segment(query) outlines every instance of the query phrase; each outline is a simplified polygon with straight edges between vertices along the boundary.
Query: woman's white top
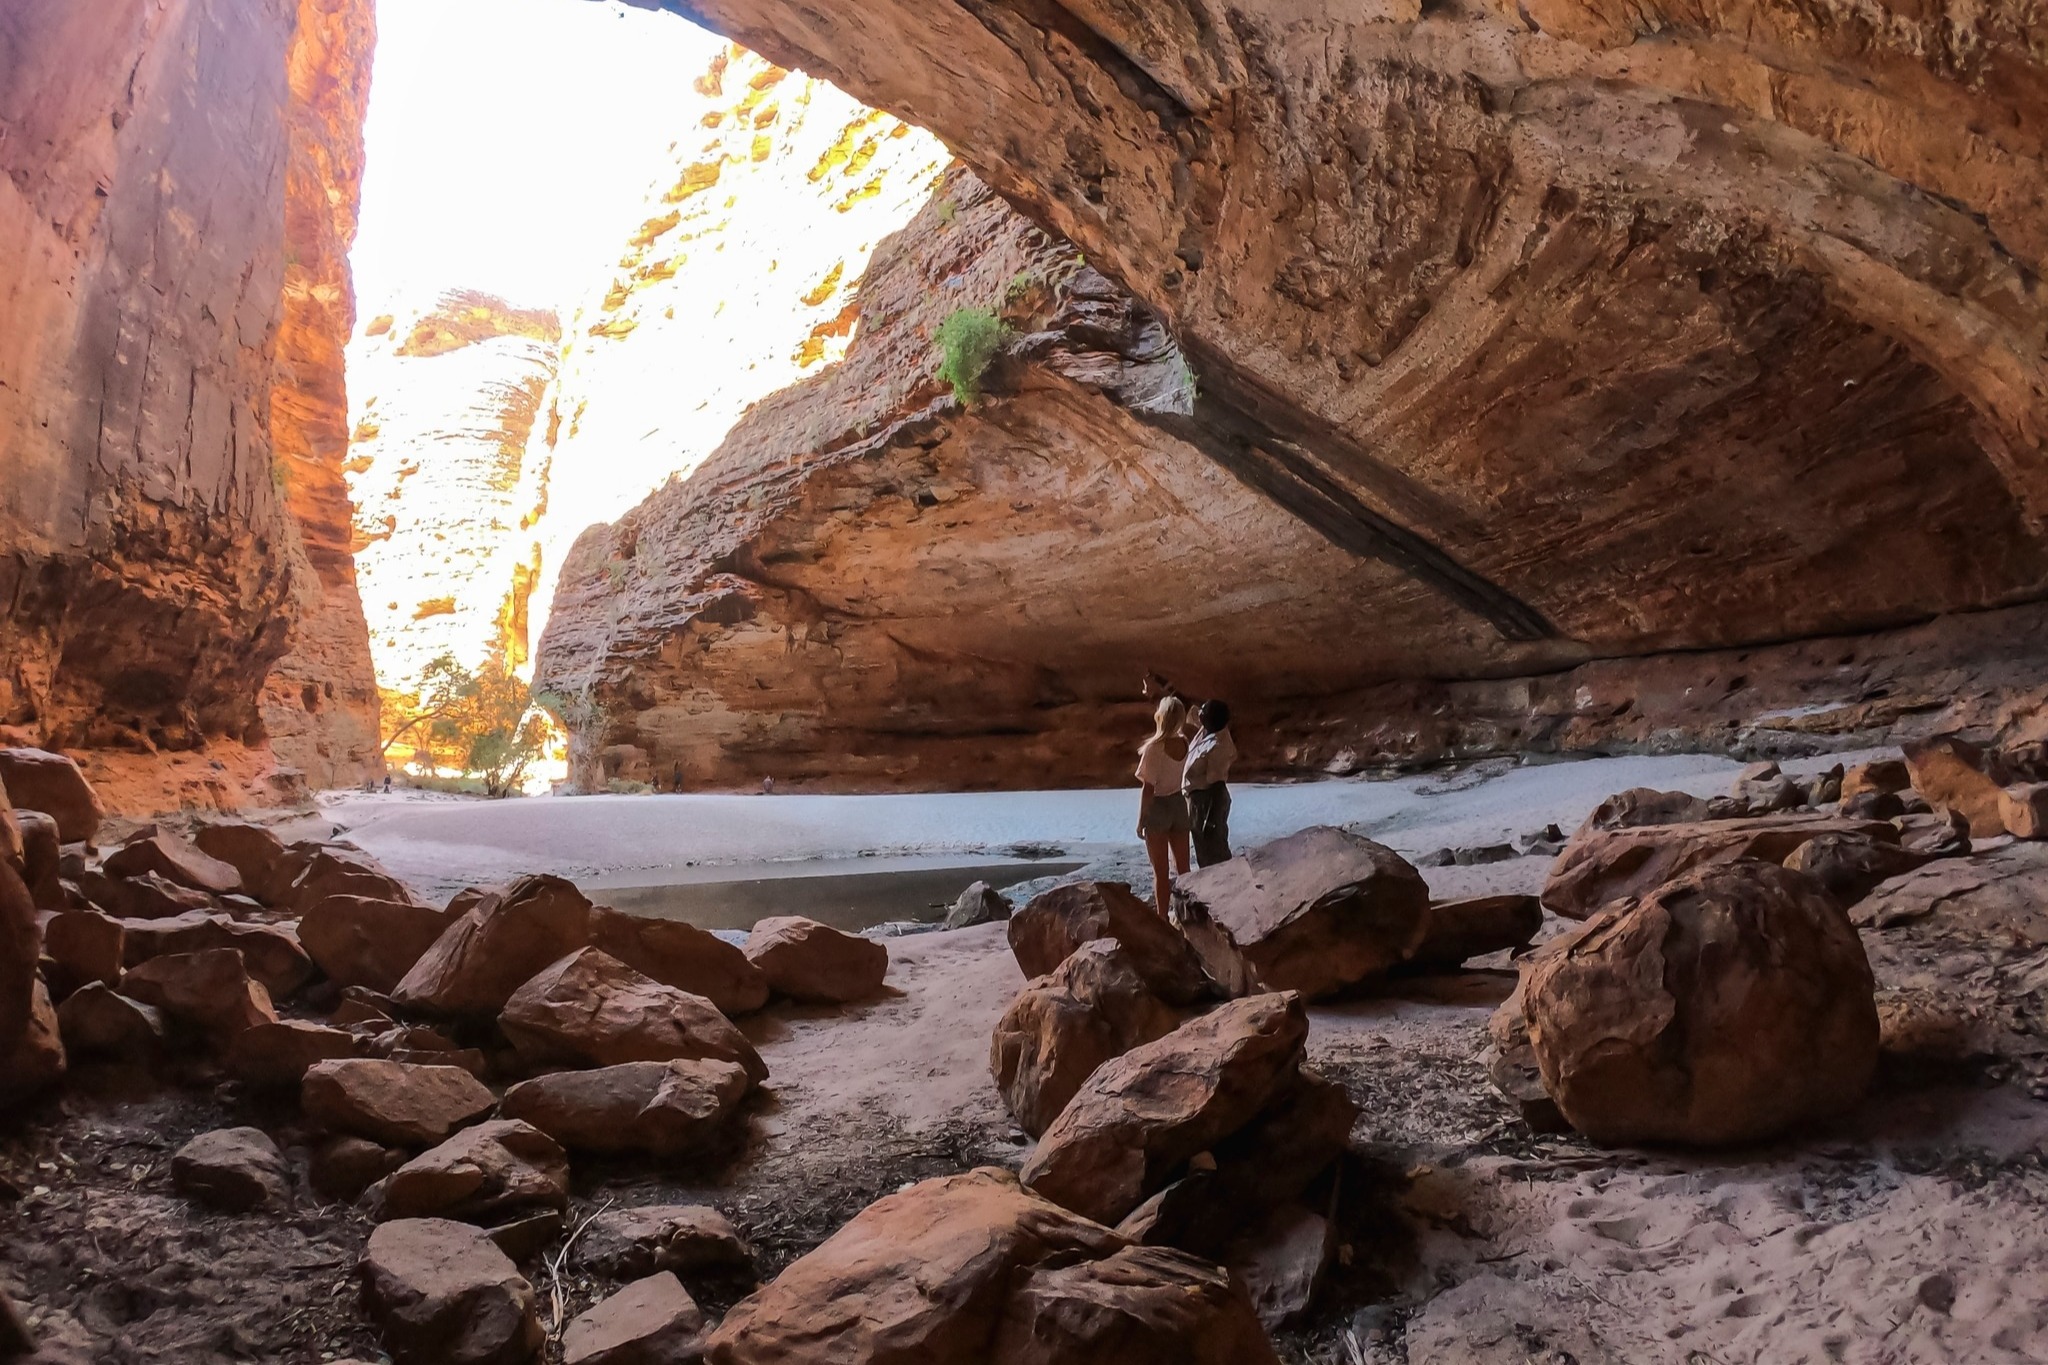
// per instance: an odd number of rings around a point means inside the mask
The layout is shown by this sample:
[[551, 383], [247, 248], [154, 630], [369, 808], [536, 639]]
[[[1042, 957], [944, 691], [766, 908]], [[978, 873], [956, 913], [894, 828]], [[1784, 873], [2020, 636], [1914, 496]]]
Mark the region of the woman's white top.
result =
[[1146, 742], [1141, 749], [1136, 775], [1141, 783], [1150, 785], [1154, 795], [1165, 796], [1178, 794], [1181, 790], [1184, 760], [1175, 758], [1161, 739], [1156, 736]]
[[1191, 790], [1204, 788], [1228, 781], [1231, 766], [1238, 754], [1227, 725], [1222, 731], [1200, 733], [1190, 745], [1184, 772], [1184, 786]]

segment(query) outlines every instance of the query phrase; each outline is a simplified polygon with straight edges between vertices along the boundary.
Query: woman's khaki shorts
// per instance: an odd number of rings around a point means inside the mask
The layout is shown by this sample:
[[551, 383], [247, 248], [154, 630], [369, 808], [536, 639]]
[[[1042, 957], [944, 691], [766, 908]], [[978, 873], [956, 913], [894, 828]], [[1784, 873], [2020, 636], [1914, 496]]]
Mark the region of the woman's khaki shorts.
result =
[[1187, 833], [1191, 827], [1188, 807], [1184, 794], [1177, 793], [1170, 795], [1153, 795], [1146, 803], [1141, 822], [1142, 831], [1145, 835]]

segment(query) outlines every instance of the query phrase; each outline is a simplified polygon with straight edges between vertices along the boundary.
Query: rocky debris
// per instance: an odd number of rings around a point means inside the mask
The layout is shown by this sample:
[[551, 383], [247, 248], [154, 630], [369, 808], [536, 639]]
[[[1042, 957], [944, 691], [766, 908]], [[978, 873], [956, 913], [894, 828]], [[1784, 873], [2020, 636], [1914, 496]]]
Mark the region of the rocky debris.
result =
[[281, 1020], [259, 1024], [235, 1034], [228, 1044], [224, 1058], [228, 1071], [246, 1083], [260, 1087], [299, 1088], [308, 1069], [319, 1062], [361, 1056], [365, 1042], [353, 1032], [299, 1020]]
[[1776, 763], [1766, 762], [1751, 765], [1743, 770], [1733, 785], [1729, 794], [1749, 815], [1760, 815], [1794, 809], [1807, 803], [1807, 785], [1782, 773]]
[[0, 1292], [0, 1360], [10, 1360], [20, 1357], [33, 1355], [38, 1349], [37, 1340], [19, 1309], [4, 1292]]
[[771, 996], [767, 978], [739, 947], [695, 926], [679, 921], [635, 917], [607, 907], [593, 907], [590, 920], [590, 944], [661, 984], [707, 999], [728, 1017], [761, 1009]]
[[1489, 865], [1511, 860], [1519, 855], [1516, 847], [1507, 843], [1462, 847], [1452, 850], [1451, 865], [1466, 867]]
[[225, 895], [242, 890], [240, 874], [232, 865], [207, 855], [192, 843], [166, 831], [158, 830], [128, 842], [105, 859], [101, 867], [108, 875], [124, 878], [155, 874], [175, 884], [214, 895]]
[[1085, 943], [1049, 974], [1026, 985], [998, 1023], [991, 1038], [990, 1068], [1005, 1103], [1027, 1134], [1042, 1135], [1084, 1083], [1103, 1063], [1173, 1031], [1182, 1021], [1184, 1012], [1166, 1004], [1148, 989], [1122, 945], [1112, 938]]
[[1837, 763], [1827, 770], [1807, 780], [1804, 785], [1804, 804], [1817, 807], [1835, 804], [1840, 801], [1842, 785], [1845, 778], [1845, 770], [1843, 764]]
[[1153, 993], [1170, 1004], [1184, 1008], [1215, 998], [1218, 991], [1189, 942], [1125, 885], [1115, 882], [1076, 882], [1046, 890], [1012, 915], [1007, 928], [1009, 947], [1027, 978], [1046, 976], [1084, 944], [1107, 937], [1122, 945], [1130, 963]]
[[163, 1048], [168, 1034], [162, 1011], [120, 994], [103, 984], [93, 982], [68, 995], [56, 1012], [64, 1048], [82, 1056], [97, 1056], [139, 1061], [152, 1060]]
[[[63, 910], [69, 904], [62, 884], [61, 868], [62, 854], [59, 831], [55, 819], [39, 811], [14, 811], [12, 817], [19, 832], [21, 875], [38, 909]], [[4, 805], [4, 795], [0, 795], [0, 805]]]
[[449, 927], [390, 994], [400, 1006], [434, 1014], [471, 1017], [496, 1015], [519, 987], [552, 964], [585, 946], [589, 941], [591, 905], [573, 885], [557, 876], [524, 876], [495, 897], [487, 897]]
[[361, 986], [383, 993], [392, 992], [452, 922], [435, 909], [406, 902], [378, 900], [352, 895], [333, 895], [317, 901], [303, 911], [297, 935], [312, 959], [331, 980], [342, 986]]
[[1473, 957], [1527, 947], [1541, 927], [1543, 910], [1537, 896], [1509, 894], [1430, 902], [1425, 915], [1423, 936], [1404, 963], [1406, 967], [1421, 970], [1455, 969]]
[[976, 881], [963, 890], [944, 920], [943, 927], [949, 931], [982, 924], [1010, 920], [1013, 910], [1010, 902], [985, 881]]
[[124, 961], [131, 968], [164, 956], [224, 950], [240, 953], [249, 975], [262, 985], [273, 1001], [293, 995], [313, 977], [314, 965], [291, 926], [282, 924], [243, 923], [221, 914], [192, 912], [164, 919], [122, 920]]
[[1554, 822], [1541, 830], [1525, 833], [1517, 838], [1514, 846], [1518, 854], [1524, 856], [1554, 856], [1562, 851], [1569, 838]]
[[2001, 790], [1999, 811], [2000, 822], [2006, 831], [2018, 839], [2029, 840], [2048, 839], [2048, 783], [2034, 782], [2011, 786]]
[[343, 1202], [355, 1202], [367, 1188], [407, 1163], [407, 1150], [348, 1135], [331, 1137], [314, 1150], [309, 1167], [309, 1180], [314, 1190], [323, 1198]]
[[288, 1176], [284, 1157], [274, 1141], [259, 1128], [240, 1127], [204, 1133], [188, 1142], [173, 1155], [171, 1171], [173, 1189], [189, 1198], [226, 1212], [245, 1213], [262, 1207], [283, 1205], [288, 1199]]
[[1533, 1132], [1541, 1134], [1567, 1131], [1571, 1128], [1547, 1090], [1530, 1040], [1523, 1000], [1527, 976], [1524, 972], [1510, 996], [1490, 1016], [1488, 1026], [1490, 1044], [1486, 1059], [1489, 1078], [1497, 1090], [1516, 1105], [1522, 1118]]
[[280, 872], [290, 871], [291, 882], [274, 903], [300, 913], [331, 896], [353, 896], [380, 901], [408, 903], [415, 899], [407, 886], [352, 845], [333, 846], [316, 843], [301, 843], [290, 846], [287, 860]]
[[773, 1282], [734, 1308], [710, 1338], [707, 1357], [721, 1365], [764, 1365], [801, 1359], [868, 1362], [920, 1360], [1052, 1365], [1255, 1364], [1275, 1359], [1243, 1293], [1218, 1269], [1167, 1249], [1129, 1247], [1113, 1233], [1028, 1192], [1007, 1172], [984, 1168], [920, 1183], [872, 1204], [820, 1246], [792, 1264]]
[[1382, 975], [1408, 957], [1422, 941], [1431, 897], [1420, 874], [1393, 850], [1339, 828], [1313, 827], [1252, 849], [1238, 857], [1178, 878], [1173, 897], [1185, 932], [1211, 976], [1233, 995], [1292, 989], [1310, 1000], [1336, 994]]
[[845, 933], [801, 916], [765, 918], [754, 925], [745, 944], [745, 957], [763, 972], [773, 993], [803, 1003], [848, 1004], [872, 998], [882, 990], [888, 967], [887, 946], [874, 940]]
[[522, 1365], [538, 1354], [545, 1338], [537, 1317], [533, 1290], [506, 1255], [480, 1230], [462, 1223], [439, 1219], [407, 1219], [382, 1223], [372, 1232], [361, 1264], [366, 1307], [379, 1326], [383, 1345], [397, 1365]]
[[301, 1101], [307, 1117], [334, 1131], [393, 1145], [424, 1146], [438, 1143], [492, 1111], [496, 1101], [489, 1090], [467, 1071], [453, 1066], [416, 1064], [380, 1059], [354, 1058], [318, 1062], [307, 1069], [302, 1082]]
[[1547, 1090], [1572, 1126], [1600, 1143], [1617, 1144], [1663, 1141], [1706, 1146], [1752, 1141], [1840, 1112], [1861, 1098], [1875, 1069], [1878, 1039], [1872, 972], [1860, 941], [1831, 897], [1810, 878], [1767, 863], [1746, 862], [1701, 868], [1641, 898], [1612, 906], [1578, 931], [1549, 945], [1526, 965], [1523, 996], [1532, 1046]]
[[1971, 837], [1984, 840], [2005, 833], [2001, 808], [2002, 790], [2007, 774], [1997, 754], [1949, 734], [1907, 743], [1902, 749], [1913, 789], [1937, 807], [1945, 806], [1960, 812], [1968, 822]]
[[41, 749], [0, 747], [0, 787], [4, 787], [14, 808], [45, 813], [56, 820], [62, 843], [92, 843], [106, 813], [101, 801], [73, 759]]
[[1780, 864], [1806, 842], [1824, 834], [1846, 834], [1886, 840], [1898, 832], [1884, 822], [1847, 820], [1814, 814], [1780, 814], [1694, 823], [1579, 831], [1549, 872], [1541, 897], [1544, 907], [1567, 919], [1583, 920], [1611, 902], [1643, 894], [1698, 867], [1749, 859]]
[[1838, 814], [1846, 818], [1889, 821], [1905, 814], [1905, 803], [1898, 794], [1876, 791], [1864, 791], [1841, 800]]
[[122, 993], [162, 1011], [171, 1020], [198, 1028], [220, 1040], [257, 1025], [277, 1022], [269, 991], [250, 974], [241, 951], [222, 947], [154, 956], [127, 971], [122, 980]]
[[572, 1253], [577, 1266], [593, 1273], [619, 1279], [643, 1277], [663, 1270], [688, 1275], [700, 1274], [752, 1276], [753, 1255], [728, 1219], [714, 1208], [692, 1205], [652, 1205], [606, 1211], [589, 1220]]
[[631, 1283], [571, 1321], [563, 1337], [563, 1365], [683, 1365], [701, 1359], [705, 1320], [697, 1305], [674, 1275], [664, 1270]]
[[707, 999], [660, 984], [598, 949], [589, 947], [572, 953], [533, 977], [512, 994], [500, 1016], [500, 1028], [529, 1063], [567, 1060], [605, 1066], [630, 1062], [664, 1062], [675, 1059], [712, 1059], [739, 1064], [756, 1084], [767, 1078], [767, 1068], [751, 1043]]
[[1223, 1263], [1244, 1286], [1260, 1322], [1272, 1331], [1292, 1323], [1306, 1314], [1337, 1250], [1334, 1221], [1296, 1202], [1273, 1206], [1234, 1239], [1221, 1257]]
[[243, 822], [202, 825], [193, 833], [193, 842], [202, 854], [232, 866], [240, 877], [242, 890], [265, 906], [279, 905], [288, 898], [292, 879], [301, 869], [293, 861], [285, 845], [273, 832], [261, 826]]
[[1608, 797], [1600, 803], [1582, 824], [1579, 832], [1661, 825], [1698, 823], [1709, 819], [1709, 802], [1688, 793], [1663, 791], [1640, 787], [1626, 790]]
[[1178, 1175], [1183, 1164], [1245, 1126], [1297, 1077], [1308, 1026], [1300, 998], [1292, 993], [1270, 993], [1231, 1002], [1103, 1065], [1089, 1078], [1044, 1134], [1020, 1176], [1029, 1188], [1086, 1217], [1113, 1224]]
[[1909, 812], [1889, 822], [1897, 830], [1901, 847], [1908, 851], [1929, 859], [1968, 856], [1972, 851], [1970, 822], [1962, 812], [1944, 806], [1937, 811], [1921, 813]]
[[742, 1101], [752, 1086], [744, 1068], [722, 1061], [681, 1059], [668, 1062], [636, 1062], [585, 1071], [556, 1073], [521, 1082], [504, 1093], [500, 1115], [529, 1123], [573, 1151], [640, 1152], [661, 1157], [680, 1158], [707, 1155], [730, 1142]]
[[1891, 795], [1905, 791], [1913, 785], [1910, 771], [1904, 759], [1880, 759], [1848, 767], [1842, 778], [1839, 799], [1845, 803], [1865, 794]]
[[49, 983], [56, 994], [64, 997], [94, 981], [108, 987], [118, 985], [125, 961], [125, 935], [121, 923], [95, 910], [67, 910], [52, 915], [43, 928], [43, 955], [50, 960]]
[[553, 1139], [528, 1124], [514, 1120], [490, 1120], [465, 1129], [395, 1169], [370, 1191], [369, 1204], [377, 1221], [405, 1218], [447, 1218], [486, 1225], [525, 1216], [538, 1209], [567, 1209], [569, 1169], [566, 1153]]
[[1784, 867], [1813, 877], [1845, 907], [1856, 903], [1883, 882], [1922, 866], [1931, 856], [1906, 848], [1894, 841], [1863, 834], [1836, 833], [1819, 836], [1803, 844], [1784, 859]]
[[57, 1013], [43, 981], [34, 978], [28, 992], [25, 1015], [16, 1029], [12, 1046], [0, 1046], [0, 1101], [29, 1097], [61, 1080], [68, 1066]]

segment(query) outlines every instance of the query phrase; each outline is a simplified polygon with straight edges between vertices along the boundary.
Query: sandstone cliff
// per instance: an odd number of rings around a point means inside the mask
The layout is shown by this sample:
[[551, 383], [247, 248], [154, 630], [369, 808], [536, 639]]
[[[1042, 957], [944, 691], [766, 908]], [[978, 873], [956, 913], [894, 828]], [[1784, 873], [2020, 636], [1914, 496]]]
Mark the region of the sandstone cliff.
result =
[[[117, 1], [102, 6], [12, 5], [0, 24], [0, 295], [9, 324], [0, 338], [0, 440], [10, 475], [0, 486], [0, 721], [95, 760], [111, 800], [136, 804], [232, 801], [269, 766], [267, 721], [297, 711], [287, 763], [322, 757], [330, 780], [359, 771], [361, 735], [375, 732], [349, 566], [334, 554], [348, 512], [338, 484], [340, 352], [349, 317], [344, 256], [358, 171], [361, 98], [372, 25], [369, 0]], [[295, 693], [258, 706], [273, 668], [297, 645]], [[274, 434], [280, 394], [290, 412]]]
[[386, 687], [411, 688], [425, 663], [450, 651], [469, 667], [498, 651], [517, 668], [529, 655], [527, 606], [540, 565], [539, 523], [548, 505], [549, 483], [545, 443], [532, 438], [556, 369], [561, 328], [553, 311], [520, 309], [482, 293], [453, 292], [415, 314], [372, 318], [351, 348], [350, 374], [358, 411], [348, 465], [349, 485], [357, 509], [353, 546], [379, 677]]

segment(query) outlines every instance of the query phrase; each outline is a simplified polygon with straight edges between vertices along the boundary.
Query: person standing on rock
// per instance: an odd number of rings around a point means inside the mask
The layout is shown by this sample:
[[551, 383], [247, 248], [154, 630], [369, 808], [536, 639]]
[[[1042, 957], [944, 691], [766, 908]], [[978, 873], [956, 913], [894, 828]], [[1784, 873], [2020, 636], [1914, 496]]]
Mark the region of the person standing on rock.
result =
[[1155, 904], [1162, 919], [1168, 914], [1170, 894], [1169, 853], [1175, 874], [1189, 871], [1189, 816], [1181, 780], [1189, 748], [1181, 733], [1186, 717], [1186, 705], [1176, 696], [1161, 697], [1155, 711], [1155, 731], [1141, 748], [1136, 775], [1141, 784], [1141, 802], [1137, 833], [1144, 840], [1154, 874]]
[[1228, 830], [1230, 802], [1227, 780], [1237, 752], [1229, 731], [1230, 709], [1224, 701], [1214, 699], [1203, 702], [1196, 710], [1200, 728], [1189, 747], [1182, 783], [1188, 805], [1194, 855], [1198, 866], [1205, 867], [1231, 859]]

